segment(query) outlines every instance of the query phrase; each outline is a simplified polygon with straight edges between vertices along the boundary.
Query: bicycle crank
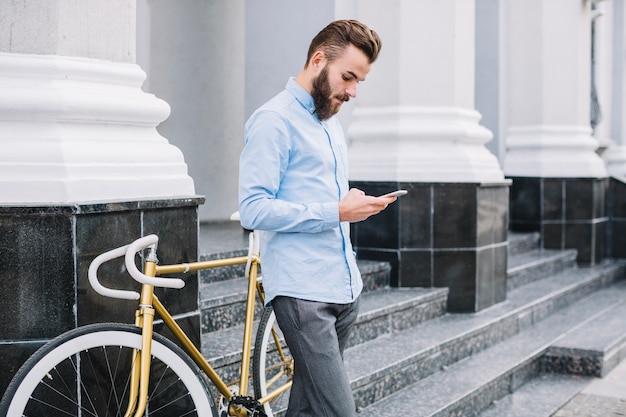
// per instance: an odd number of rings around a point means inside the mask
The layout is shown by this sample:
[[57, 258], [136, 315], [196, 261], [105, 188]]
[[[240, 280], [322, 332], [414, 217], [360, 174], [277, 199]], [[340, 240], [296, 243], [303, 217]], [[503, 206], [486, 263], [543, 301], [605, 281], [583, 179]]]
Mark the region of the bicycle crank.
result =
[[[229, 409], [230, 405], [229, 400], [225, 396], [220, 393], [218, 397], [217, 405], [218, 407], [218, 417], [230, 417]], [[229, 383], [228, 387], [233, 396], [237, 396], [239, 390], [238, 383], [234, 382], [230, 384]]]

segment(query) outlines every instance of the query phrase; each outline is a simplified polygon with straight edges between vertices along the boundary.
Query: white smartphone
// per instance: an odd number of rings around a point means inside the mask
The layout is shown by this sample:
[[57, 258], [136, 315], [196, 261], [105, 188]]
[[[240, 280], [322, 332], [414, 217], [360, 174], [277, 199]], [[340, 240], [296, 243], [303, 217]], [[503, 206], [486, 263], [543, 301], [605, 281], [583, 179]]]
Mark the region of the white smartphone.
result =
[[400, 189], [402, 190], [397, 190], [393, 192], [388, 193], [380, 196], [378, 197], [391, 197], [395, 196], [397, 197], [405, 195], [409, 192], [406, 190]]

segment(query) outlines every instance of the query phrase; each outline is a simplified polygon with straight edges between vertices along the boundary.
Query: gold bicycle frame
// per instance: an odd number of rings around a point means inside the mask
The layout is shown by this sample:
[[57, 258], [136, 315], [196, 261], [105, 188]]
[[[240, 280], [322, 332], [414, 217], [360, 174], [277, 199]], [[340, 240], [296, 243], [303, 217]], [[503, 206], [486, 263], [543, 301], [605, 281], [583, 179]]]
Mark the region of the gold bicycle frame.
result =
[[[144, 413], [147, 402], [153, 328], [153, 321], [155, 312], [160, 317], [195, 363], [200, 367], [222, 395], [230, 401], [233, 395], [227, 385], [208, 362], [163, 305], [154, 293], [154, 286], [142, 284], [140, 304], [136, 314], [135, 324], [142, 329], [142, 351], [135, 351], [136, 360], [134, 360], [131, 375], [130, 399], [125, 417], [130, 417], [135, 410], [134, 416], [139, 417]], [[248, 395], [249, 371], [251, 360], [251, 355], [255, 301], [257, 293], [262, 303], [264, 302], [264, 295], [261, 283], [257, 277], [260, 260], [258, 255], [252, 255], [251, 259], [246, 256], [168, 265], [157, 265], [157, 261], [147, 260], [144, 264], [144, 274], [152, 277], [168, 274], [183, 273], [213, 268], [245, 264], [250, 260], [250, 269], [248, 279], [246, 306], [239, 387], [238, 395], [244, 396]], [[291, 387], [291, 381], [266, 396], [257, 400], [262, 404], [272, 400]], [[247, 417], [247, 411], [232, 407], [229, 411], [232, 416]], [[284, 358], [282, 350], [278, 341], [278, 335], [274, 332], [274, 338], [278, 347], [280, 356]]]

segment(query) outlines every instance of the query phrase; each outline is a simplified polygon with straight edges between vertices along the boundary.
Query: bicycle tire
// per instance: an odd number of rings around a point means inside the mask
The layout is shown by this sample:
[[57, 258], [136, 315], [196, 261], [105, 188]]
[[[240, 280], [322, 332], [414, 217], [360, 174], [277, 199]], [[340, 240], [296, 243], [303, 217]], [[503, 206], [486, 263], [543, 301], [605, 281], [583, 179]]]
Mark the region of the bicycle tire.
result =
[[[135, 326], [113, 323], [104, 323], [84, 326], [69, 331], [46, 343], [25, 362], [10, 383], [0, 403], [0, 416], [25, 416], [29, 417], [57, 415], [68, 416], [110, 416], [125, 415], [128, 399], [128, 384], [132, 350], [141, 347], [141, 330]], [[154, 333], [152, 345], [152, 362], [148, 403], [144, 416], [180, 416], [217, 417], [214, 402], [209, 392], [204, 374], [182, 349], [166, 338]]]
[[[265, 397], [274, 390], [291, 381], [293, 377], [293, 361], [285, 344], [272, 307], [264, 307], [257, 331], [253, 359], [253, 380], [255, 396], [259, 398]], [[264, 411], [267, 417], [276, 417], [284, 415], [289, 402], [290, 388], [275, 399], [263, 404]], [[274, 332], [278, 335], [284, 356], [280, 355], [275, 343]]]

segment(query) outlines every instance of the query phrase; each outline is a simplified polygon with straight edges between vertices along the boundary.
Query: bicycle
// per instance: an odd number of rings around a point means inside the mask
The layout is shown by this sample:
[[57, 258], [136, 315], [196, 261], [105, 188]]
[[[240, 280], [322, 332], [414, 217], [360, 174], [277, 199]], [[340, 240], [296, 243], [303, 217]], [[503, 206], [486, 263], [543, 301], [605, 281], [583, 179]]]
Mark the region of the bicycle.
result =
[[[156, 254], [158, 237], [150, 235], [99, 255], [90, 264], [88, 276], [91, 286], [102, 296], [139, 301], [134, 324], [105, 323], [82, 326], [67, 332], [46, 343], [27, 360], [11, 381], [0, 403], [0, 416], [43, 416], [58, 415], [91, 416], [154, 416], [245, 417], [278, 416], [287, 405], [294, 365], [284, 344], [271, 307], [264, 308], [259, 321], [254, 347], [252, 343], [255, 302], [264, 302], [257, 234], [250, 232], [248, 256], [159, 266]], [[228, 384], [220, 377], [154, 294], [154, 287], [181, 288], [185, 285], [183, 279], [160, 277], [164, 275], [244, 264], [248, 285], [242, 345], [242, 357], [238, 383]], [[128, 272], [141, 286], [141, 292], [107, 288], [98, 281], [97, 270], [103, 263], [122, 256]], [[156, 313], [184, 349], [152, 330]], [[149, 249], [143, 263], [143, 273], [135, 265], [136, 253]], [[211, 391], [211, 382], [220, 399], [216, 404]], [[253, 392], [249, 392], [251, 378]], [[249, 369], [252, 360], [252, 377]]]

